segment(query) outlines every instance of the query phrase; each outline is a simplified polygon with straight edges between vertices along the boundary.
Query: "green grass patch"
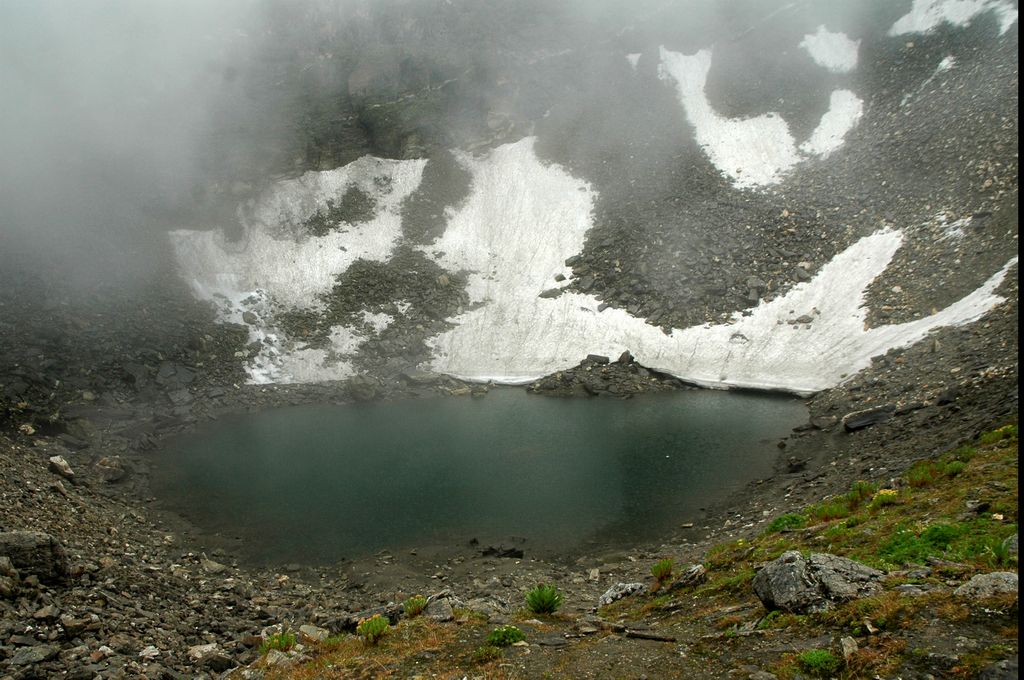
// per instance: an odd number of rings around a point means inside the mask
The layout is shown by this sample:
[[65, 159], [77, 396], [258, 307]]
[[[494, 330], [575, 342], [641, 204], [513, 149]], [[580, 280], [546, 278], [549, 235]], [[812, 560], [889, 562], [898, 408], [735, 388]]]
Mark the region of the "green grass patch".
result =
[[293, 648], [296, 643], [296, 635], [289, 631], [283, 631], [278, 633], [274, 633], [264, 640], [259, 649], [260, 654], [265, 654], [271, 650], [287, 651]]
[[497, 647], [506, 647], [518, 642], [525, 640], [525, 634], [517, 627], [513, 625], [504, 625], [498, 627], [491, 631], [487, 638], [487, 644]]
[[814, 649], [799, 654], [796, 659], [797, 663], [802, 670], [817, 677], [828, 677], [838, 672], [842, 666], [842, 660], [826, 650]]
[[792, 530], [804, 527], [807, 523], [807, 519], [804, 515], [795, 513], [787, 513], [775, 518], [768, 526], [765, 531], [768, 533], [778, 533], [787, 530]]

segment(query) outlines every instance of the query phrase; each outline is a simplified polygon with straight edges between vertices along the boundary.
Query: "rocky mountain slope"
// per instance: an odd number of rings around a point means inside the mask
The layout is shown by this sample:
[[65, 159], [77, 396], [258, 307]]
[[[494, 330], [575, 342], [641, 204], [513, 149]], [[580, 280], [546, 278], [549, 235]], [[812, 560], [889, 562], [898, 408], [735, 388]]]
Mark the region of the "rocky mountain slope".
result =
[[[389, 614], [416, 592], [454, 605], [456, 622], [405, 628], [403, 643], [363, 657], [365, 674], [540, 676], [657, 677], [664, 672], [720, 677], [806, 674], [797, 655], [816, 649], [843, 657], [842, 637], [858, 644], [842, 668], [847, 677], [970, 677], [1017, 654], [1015, 600], [979, 610], [950, 598], [972, 575], [1016, 567], [966, 554], [913, 576], [892, 562], [886, 594], [856, 613], [882, 632], [854, 633], [853, 603], [837, 618], [767, 619], [749, 590], [681, 588], [680, 595], [632, 598], [591, 619], [598, 597], [617, 582], [648, 581], [651, 562], [664, 557], [711, 567], [712, 579], [743, 578], [790, 547], [868, 559], [849, 516], [887, 533], [864, 508], [784, 534], [762, 532], [777, 518], [834, 502], [860, 480], [882, 488], [923, 460], [971, 442], [984, 453], [965, 468], [983, 494], [952, 484], [949, 498], [908, 491], [900, 506], [926, 526], [991, 520], [1000, 539], [1016, 521], [1010, 478], [1011, 438], [977, 439], [1017, 419], [1018, 77], [1017, 4], [1001, 0], [826, 3], [592, 4], [393, 1], [385, 3], [310, 2], [302, 13], [271, 3], [270, 30], [242, 34], [259, 67], [233, 73], [224, 91], [256, 103], [210, 138], [198, 187], [178, 211], [153, 213], [129, 240], [98, 234], [89, 249], [106, 253], [109, 269], [82, 276], [59, 258], [35, 260], [0, 246], [0, 678], [214, 677], [244, 665], [258, 678], [269, 636], [309, 626], [339, 637], [374, 610]], [[466, 546], [416, 555], [379, 554], [326, 568], [292, 565], [261, 569], [235, 563], [227, 545], [159, 509], [148, 490], [148, 473], [161, 442], [222, 414], [298, 403], [486, 393], [489, 378], [555, 394], [619, 396], [696, 384], [781, 389], [808, 395], [809, 422], [781, 442], [776, 471], [655, 545], [559, 565]], [[566, 617], [533, 623], [516, 618], [522, 592], [540, 582], [556, 583], [567, 593]], [[521, 623], [529, 645], [479, 665], [471, 657], [492, 624]], [[877, 625], [881, 610], [897, 612], [906, 634]], [[911, 584], [932, 592], [923, 599], [894, 588]], [[364, 648], [353, 638], [330, 641], [352, 651]]]

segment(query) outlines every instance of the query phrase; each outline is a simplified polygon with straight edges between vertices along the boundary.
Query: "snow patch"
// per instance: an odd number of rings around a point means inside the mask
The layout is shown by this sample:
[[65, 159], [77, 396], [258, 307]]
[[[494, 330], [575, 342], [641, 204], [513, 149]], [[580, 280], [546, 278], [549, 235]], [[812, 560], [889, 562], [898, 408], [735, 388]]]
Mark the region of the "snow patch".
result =
[[674, 81], [680, 101], [695, 132], [696, 139], [715, 166], [739, 188], [754, 188], [779, 182], [790, 169], [807, 157], [802, 154], [827, 156], [842, 145], [845, 136], [863, 114], [863, 102], [850, 90], [835, 90], [830, 97], [830, 106], [809, 139], [798, 148], [786, 122], [778, 114], [770, 113], [746, 119], [730, 119], [717, 115], [704, 93], [712, 56], [711, 50], [702, 50], [693, 55], [671, 52], [662, 47], [660, 51], [659, 78]]
[[[344, 359], [362, 340], [361, 331], [341, 326], [333, 328], [327, 348], [306, 348], [286, 338], [274, 318], [279, 311], [320, 308], [319, 296], [330, 291], [341, 274], [358, 259], [386, 261], [401, 234], [400, 204], [419, 185], [426, 160], [398, 161], [365, 156], [335, 171], [309, 172], [299, 178], [280, 183], [239, 214], [243, 232], [238, 242], [228, 239], [224, 231], [179, 230], [169, 233], [180, 271], [199, 299], [213, 301], [224, 322], [243, 323], [248, 327], [250, 342], [259, 342], [260, 350], [246, 362], [250, 383], [310, 382], [346, 378], [355, 372]], [[376, 202], [373, 217], [362, 223], [341, 223], [320, 237], [309, 234], [305, 222], [355, 186]]]
[[718, 115], [713, 109], [704, 91], [712, 57], [711, 50], [702, 50], [691, 56], [669, 51], [662, 47], [660, 53], [659, 78], [674, 80], [680, 100], [690, 123], [694, 127], [697, 141], [705, 151], [712, 162], [740, 188], [754, 187], [778, 182], [784, 173], [800, 160], [787, 124], [781, 117], [771, 113], [743, 120], [729, 119]]
[[800, 47], [806, 50], [814, 61], [819, 65], [833, 72], [840, 73], [848, 73], [854, 70], [857, 66], [860, 41], [851, 39], [843, 32], [829, 32], [825, 26], [821, 25], [814, 34], [807, 34], [801, 42]]
[[825, 113], [807, 141], [800, 145], [800, 150], [807, 154], [820, 156], [824, 158], [842, 146], [846, 135], [857, 123], [863, 114], [863, 102], [852, 92], [848, 90], [836, 90], [831, 93], [829, 110]]
[[1000, 35], [1004, 34], [1018, 21], [1018, 10], [1013, 4], [1004, 0], [914, 0], [911, 10], [893, 24], [889, 31], [890, 37], [913, 33], [928, 33], [944, 23], [949, 23], [960, 27], [968, 25], [977, 15], [991, 11], [995, 13], [1000, 25]]
[[906, 105], [911, 100], [916, 97], [931, 83], [940, 75], [953, 69], [957, 64], [956, 60], [952, 55], [948, 55], [938, 64], [934, 72], [919, 86], [912, 92], [905, 95], [901, 101], [901, 107]]
[[363, 310], [361, 314], [363, 323], [370, 326], [375, 333], [379, 333], [389, 327], [394, 320], [393, 316], [381, 312], [373, 313]]
[[[481, 305], [450, 320], [456, 326], [432, 339], [432, 370], [468, 380], [521, 384], [572, 366], [589, 353], [615, 356], [628, 349], [644, 364], [705, 386], [777, 389], [805, 395], [833, 386], [870, 364], [871, 357], [916, 342], [934, 328], [974, 321], [1003, 299], [994, 292], [1016, 258], [973, 293], [936, 314], [909, 323], [865, 329], [864, 290], [884, 270], [903, 240], [899, 231], [881, 231], [859, 240], [823, 267], [811, 281], [794, 286], [787, 295], [759, 305], [744, 316], [737, 312], [728, 323], [673, 330], [669, 335], [618, 308], [597, 312], [599, 301], [591, 295], [565, 292], [554, 298], [538, 298], [556, 273], [565, 273], [563, 260], [581, 250], [595, 196], [591, 188], [556, 165], [544, 165], [534, 156], [532, 139], [498, 148], [482, 159], [461, 158], [474, 177], [471, 194], [434, 248], [445, 253], [435, 259], [447, 268], [471, 270], [470, 293]], [[805, 314], [813, 316], [810, 325], [786, 322]]]
[[642, 55], [641, 53], [632, 53], [625, 55], [625, 57], [634, 71], [637, 71], [639, 61]]

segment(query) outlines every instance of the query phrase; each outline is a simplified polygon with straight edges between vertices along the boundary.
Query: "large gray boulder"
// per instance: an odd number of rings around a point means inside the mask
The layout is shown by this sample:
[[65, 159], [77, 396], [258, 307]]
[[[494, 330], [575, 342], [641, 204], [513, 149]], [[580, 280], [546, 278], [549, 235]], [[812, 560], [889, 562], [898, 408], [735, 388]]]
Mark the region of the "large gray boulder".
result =
[[0, 532], [0, 557], [8, 557], [13, 566], [23, 578], [34, 574], [42, 583], [53, 583], [63, 581], [68, 574], [68, 560], [62, 545], [52, 536], [43, 532], [22, 531]]
[[799, 614], [829, 610], [834, 603], [868, 596], [879, 592], [883, 589], [878, 581], [884, 576], [882, 572], [849, 559], [829, 554], [813, 554], [806, 558], [796, 551], [789, 551], [762, 568], [754, 578], [753, 587], [756, 594], [768, 610], [779, 610]]
[[1013, 572], [993, 572], [974, 576], [954, 591], [955, 596], [972, 599], [983, 599], [1006, 593], [1018, 593], [1018, 574]]

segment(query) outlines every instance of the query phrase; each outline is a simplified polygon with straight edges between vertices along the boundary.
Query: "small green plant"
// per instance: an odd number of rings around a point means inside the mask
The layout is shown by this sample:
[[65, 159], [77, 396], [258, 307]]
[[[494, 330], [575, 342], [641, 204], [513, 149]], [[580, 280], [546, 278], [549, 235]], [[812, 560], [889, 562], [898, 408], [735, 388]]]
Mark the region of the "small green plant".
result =
[[405, 615], [410, 618], [417, 616], [424, 611], [428, 604], [428, 599], [421, 595], [414, 595], [406, 600], [403, 604], [403, 611]]
[[828, 521], [845, 518], [850, 515], [850, 508], [840, 499], [823, 502], [810, 508], [810, 512], [811, 516], [821, 521]]
[[657, 585], [659, 586], [672, 576], [674, 568], [674, 563], [672, 559], [667, 558], [657, 561], [651, 568], [651, 573], [655, 580]]
[[379, 614], [375, 614], [371, 617], [360, 620], [356, 628], [356, 633], [363, 638], [367, 645], [374, 645], [388, 632], [390, 625], [387, 618]]
[[921, 461], [913, 465], [907, 472], [907, 480], [909, 485], [913, 488], [923, 488], [932, 485], [942, 477], [944, 472], [944, 465], [937, 461]]
[[264, 640], [259, 649], [260, 653], [264, 654], [272, 650], [287, 651], [296, 645], [296, 638], [295, 634], [289, 631], [283, 631], [278, 633], [274, 633]]
[[473, 653], [471, 658], [474, 664], [485, 664], [495, 660], [501, 658], [502, 654], [501, 649], [492, 645], [485, 645], [477, 648]]
[[797, 662], [801, 669], [808, 673], [812, 674], [819, 677], [825, 677], [833, 675], [841, 668], [842, 664], [841, 660], [827, 650], [814, 649], [801, 653], [797, 658]]
[[885, 488], [877, 491], [874, 495], [870, 504], [870, 508], [875, 509], [894, 504], [898, 502], [899, 494], [898, 490]]
[[526, 595], [526, 602], [528, 609], [532, 612], [537, 614], [554, 613], [559, 609], [565, 599], [562, 594], [555, 586], [547, 584], [541, 584], [530, 590]]
[[513, 625], [504, 625], [496, 628], [487, 636], [487, 644], [496, 647], [506, 647], [518, 642], [525, 640], [525, 634], [517, 627]]
[[806, 519], [803, 515], [795, 513], [787, 513], [775, 518], [768, 526], [766, 531], [769, 533], [778, 533], [787, 530], [798, 529], [806, 525]]
[[958, 460], [952, 460], [954, 461], [947, 462], [944, 467], [944, 472], [947, 477], [954, 477], [963, 472], [966, 467], [966, 463]]
[[851, 509], [859, 507], [865, 501], [872, 498], [877, 489], [875, 485], [865, 481], [855, 481], [851, 487], [851, 491], [847, 493], [844, 498]]
[[979, 439], [979, 443], [984, 446], [988, 446], [1007, 439], [1017, 438], [1018, 434], [1018, 429], [1016, 425], [1008, 425], [996, 430], [983, 434]]

